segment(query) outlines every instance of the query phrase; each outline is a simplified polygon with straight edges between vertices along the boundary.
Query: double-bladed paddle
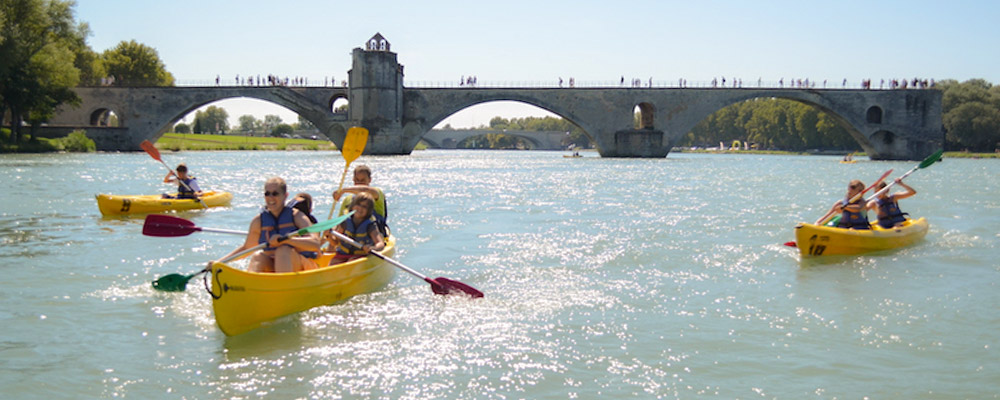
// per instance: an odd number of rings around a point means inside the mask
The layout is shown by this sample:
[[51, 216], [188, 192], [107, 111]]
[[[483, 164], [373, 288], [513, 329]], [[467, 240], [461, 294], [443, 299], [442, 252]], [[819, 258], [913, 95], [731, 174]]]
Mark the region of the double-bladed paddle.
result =
[[[175, 176], [178, 177], [178, 182], [190, 191], [194, 192], [193, 189], [177, 176], [176, 172], [162, 160], [158, 149], [148, 140], [144, 140], [140, 145], [141, 148], [154, 159], [159, 162]], [[207, 204], [201, 199], [196, 196], [193, 198], [206, 209], [208, 208]]]
[[[456, 293], [463, 293], [475, 298], [481, 298], [485, 295], [480, 291], [468, 285], [461, 282], [442, 277], [430, 278], [376, 251], [370, 251], [369, 253], [429, 283], [433, 292], [439, 295], [446, 295]], [[358, 248], [362, 248], [361, 244], [342, 234], [336, 231], [330, 232], [341, 241]]]
[[[900, 180], [904, 179], [917, 170], [925, 168], [940, 160], [944, 150], [942, 149], [925, 158], [922, 162], [905, 173], [897, 179]], [[870, 197], [865, 200], [867, 201], [871, 201], [889, 190], [892, 186], [896, 184], [896, 180], [894, 180], [878, 191]]]
[[[367, 143], [369, 132], [366, 128], [360, 127], [351, 127], [347, 132], [341, 152], [345, 162], [345, 167], [337, 190], [342, 189], [350, 164], [362, 154]], [[337, 206], [336, 200], [333, 202], [328, 218], [332, 217]]]
[[[901, 180], [907, 177], [918, 169], [926, 168], [938, 161], [940, 161], [943, 154], [943, 149], [932, 154], [926, 158], [916, 166], [902, 175], [897, 179]], [[866, 202], [871, 200], [888, 191], [890, 187], [894, 185], [897, 181], [893, 180], [893, 181], [870, 197], [866, 199]], [[784, 245], [791, 247], [796, 247], [796, 241], [785, 242]], [[885, 178], [885, 174], [884, 176], [872, 186], [873, 187]], [[865, 192], [863, 192], [856, 196], [860, 196]], [[866, 192], [869, 189], [865, 189]]]
[[[150, 229], [150, 236], [168, 237], [185, 236], [197, 231], [203, 231], [246, 235], [246, 232], [218, 229], [198, 228], [188, 220], [186, 224], [175, 225], [164, 223], [158, 223], [155, 227]], [[208, 267], [190, 275], [185, 275], [174, 273], [159, 278], [152, 283], [154, 289], [162, 291], [183, 291], [188, 281], [199, 274], [208, 272]], [[353, 212], [303, 228], [278, 238], [278, 242], [285, 241], [288, 237], [320, 232], [330, 229], [339, 224], [351, 216]], [[216, 261], [224, 263], [244, 256], [266, 247], [268, 243], [263, 243]], [[142, 233], [147, 234], [146, 226]], [[147, 216], [147, 225], [149, 221]]]
[[[872, 184], [848, 200], [848, 203], [852, 203], [862, 198], [863, 194], [877, 186], [881, 182], [892, 173], [893, 169], [890, 169], [884, 173], [881, 177]], [[821, 226], [827, 223], [834, 215], [836, 211], [832, 210], [818, 220], [815, 224]]]
[[[144, 236], [171, 237], [186, 236], [198, 231], [246, 235], [246, 232], [232, 230], [197, 227], [193, 222], [177, 217], [155, 214], [147, 216], [143, 231]], [[431, 284], [432, 291], [436, 294], [443, 295], [455, 293], [464, 293], [476, 298], [485, 296], [482, 292], [464, 283], [443, 277], [430, 278], [394, 260], [375, 251], [369, 253], [382, 259], [407, 272]], [[153, 282], [154, 289], [164, 291], [183, 291], [187, 283], [191, 278], [207, 271], [206, 269], [190, 275], [172, 274], [160, 278]], [[352, 212], [342, 216], [300, 230], [294, 234], [318, 232], [332, 228], [353, 214]], [[236, 254], [218, 262], [227, 262], [264, 247], [265, 243]], [[330, 231], [340, 240], [353, 246], [361, 248], [360, 244], [344, 235], [334, 231]]]

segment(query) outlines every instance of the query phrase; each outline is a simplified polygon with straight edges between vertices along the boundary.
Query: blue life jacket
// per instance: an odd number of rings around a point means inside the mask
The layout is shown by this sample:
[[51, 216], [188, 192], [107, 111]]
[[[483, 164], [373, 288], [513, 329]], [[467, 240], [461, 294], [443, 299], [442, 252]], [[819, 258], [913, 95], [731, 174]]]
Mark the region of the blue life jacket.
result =
[[[294, 210], [290, 207], [285, 206], [277, 219], [265, 208], [260, 212], [261, 232], [258, 241], [259, 244], [267, 243], [271, 237], [290, 234], [299, 230], [294, 221]], [[308, 258], [317, 258], [317, 252], [309, 251], [300, 251], [299, 253]], [[263, 251], [269, 252], [273, 251], [277, 248], [266, 246]]]
[[[374, 246], [374, 242], [370, 236], [370, 230], [378, 228], [372, 225], [377, 223], [374, 217], [370, 217], [359, 224], [355, 225], [353, 218], [349, 218], [340, 225], [344, 228], [344, 235], [349, 237], [363, 246], [366, 245]], [[336, 254], [347, 255], [364, 255], [362, 249], [348, 244], [341, 241], [336, 250]]]
[[894, 195], [890, 195], [884, 200], [880, 198], [876, 199], [879, 209], [878, 222], [881, 227], [888, 229], [894, 227], [896, 223], [905, 222], [907, 213], [903, 213], [899, 208]]
[[[845, 207], [842, 212], [840, 221], [838, 223], [837, 227], [861, 230], [865, 230], [870, 229], [870, 224], [867, 217], [867, 211], [864, 207], [863, 198], [853, 203], [848, 203], [847, 198], [841, 203]], [[857, 212], [853, 212], [846, 209], [846, 206], [856, 204], [861, 205], [861, 210]]]
[[186, 179], [178, 179], [179, 184], [178, 189], [178, 194], [176, 198], [181, 199], [192, 199], [196, 197], [193, 189], [188, 188], [194, 185], [191, 184], [197, 179], [194, 177], [189, 177]]

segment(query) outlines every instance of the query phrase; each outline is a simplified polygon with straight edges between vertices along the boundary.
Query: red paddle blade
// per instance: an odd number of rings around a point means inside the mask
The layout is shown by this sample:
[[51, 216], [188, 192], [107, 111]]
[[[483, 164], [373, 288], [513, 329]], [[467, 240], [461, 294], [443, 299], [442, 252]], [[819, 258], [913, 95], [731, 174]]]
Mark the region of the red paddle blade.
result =
[[485, 295], [480, 291], [472, 287], [461, 282], [442, 277], [432, 279], [428, 278], [427, 281], [431, 284], [432, 290], [435, 294], [444, 295], [459, 293], [463, 293], [475, 298], [481, 298]]
[[171, 237], [186, 236], [192, 233], [200, 230], [194, 223], [185, 219], [168, 215], [152, 214], [146, 217], [142, 233], [147, 236], [162, 237]]
[[145, 151], [153, 158], [158, 161], [162, 161], [158, 150], [149, 140], [144, 140], [139, 146]]
[[797, 246], [796, 242], [792, 241], [788, 241], [790, 242], [785, 242], [784, 245], [790, 247], [797, 247]]

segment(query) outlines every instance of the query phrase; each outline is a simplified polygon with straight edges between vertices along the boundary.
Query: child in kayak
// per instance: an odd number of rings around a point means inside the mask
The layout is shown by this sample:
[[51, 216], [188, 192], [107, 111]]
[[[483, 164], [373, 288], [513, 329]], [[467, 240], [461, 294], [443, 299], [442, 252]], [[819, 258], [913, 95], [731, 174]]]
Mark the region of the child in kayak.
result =
[[193, 199], [201, 196], [202, 192], [197, 182], [196, 178], [192, 176], [188, 176], [188, 169], [183, 162], [176, 167], [176, 174], [171, 170], [165, 177], [163, 181], [165, 183], [178, 183], [178, 190], [176, 196], [168, 195], [164, 194], [163, 198]]
[[[859, 180], [852, 180], [849, 184], [845, 199], [834, 203], [828, 215], [838, 212], [842, 213], [837, 227], [849, 229], [863, 230], [870, 229], [870, 224], [867, 217], [867, 204], [864, 203], [864, 199], [859, 196], [858, 201], [850, 202], [851, 199], [860, 193], [865, 189], [865, 185]], [[817, 221], [816, 224], [820, 224], [823, 221]]]
[[[340, 201], [342, 196], [345, 194], [367, 193], [375, 201], [375, 208], [371, 211], [377, 222], [379, 229], [383, 236], [388, 236], [387, 217], [387, 208], [384, 194], [381, 189], [371, 186], [372, 178], [372, 170], [367, 166], [362, 164], [357, 166], [353, 173], [353, 178], [354, 186], [341, 189], [333, 193], [334, 202]], [[341, 215], [347, 211], [343, 211], [346, 207], [342, 205]], [[348, 201], [345, 197], [344, 201]]]
[[362, 192], [355, 195], [350, 207], [354, 214], [335, 228], [336, 231], [345, 235], [362, 245], [361, 249], [341, 242], [331, 235], [330, 240], [331, 246], [336, 249], [336, 254], [331, 261], [331, 264], [344, 262], [365, 256], [371, 251], [382, 251], [385, 247], [385, 241], [377, 226], [376, 219], [372, 216], [375, 205], [374, 199], [366, 193]]
[[[874, 209], [877, 211], [878, 223], [882, 228], [889, 229], [900, 224], [905, 221], [908, 214], [900, 211], [897, 201], [903, 199], [910, 197], [916, 194], [915, 190], [897, 178], [894, 182], [907, 190], [904, 192], [899, 192], [888, 195], [888, 191], [881, 193], [878, 197], [867, 204], [867, 209]], [[887, 183], [881, 182], [878, 186], [879, 191], [886, 187]]]
[[319, 221], [311, 214], [312, 208], [312, 197], [308, 193], [302, 192], [297, 194], [293, 200], [289, 202], [288, 206], [297, 209], [305, 214], [310, 221], [315, 224]]

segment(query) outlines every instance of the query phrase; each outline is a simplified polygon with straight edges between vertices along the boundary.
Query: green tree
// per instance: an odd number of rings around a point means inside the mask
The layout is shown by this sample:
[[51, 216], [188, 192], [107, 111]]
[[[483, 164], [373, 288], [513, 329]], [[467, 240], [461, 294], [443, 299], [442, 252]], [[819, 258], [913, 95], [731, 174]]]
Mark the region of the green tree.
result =
[[10, 142], [17, 143], [24, 137], [21, 127], [23, 122], [28, 121], [34, 129], [50, 117], [59, 104], [78, 102], [78, 98], [71, 90], [79, 81], [79, 70], [73, 66], [72, 44], [84, 40], [83, 27], [74, 25], [72, 1], [48, 0], [0, 0], [0, 116], [10, 115], [9, 123], [12, 127]]
[[204, 133], [223, 134], [229, 130], [228, 119], [228, 114], [224, 108], [213, 106], [209, 106], [203, 111], [197, 111], [195, 115], [193, 133]]
[[191, 126], [185, 123], [179, 123], [174, 126], [173, 131], [173, 132], [178, 133], [191, 133]]
[[160, 59], [157, 52], [154, 48], [139, 43], [134, 40], [120, 42], [115, 48], [107, 50], [102, 54], [103, 63], [108, 75], [114, 77], [114, 86], [174, 86], [174, 77], [166, 69], [164, 64]]
[[246, 114], [239, 117], [238, 119], [239, 127], [239, 131], [243, 133], [253, 133], [257, 131], [262, 125], [261, 121], [257, 120], [253, 115]]
[[995, 151], [1000, 140], [1000, 110], [991, 105], [980, 102], [970, 102], [959, 105], [945, 115], [943, 120], [946, 130], [946, 140], [962, 149], [978, 152], [990, 152]]
[[80, 80], [79, 85], [84, 86], [95, 86], [101, 84], [101, 79], [107, 77], [107, 74], [101, 56], [90, 47], [86, 42], [85, 38], [91, 35], [91, 31], [87, 23], [82, 23], [78, 25], [79, 35], [68, 42], [75, 56], [73, 64], [80, 72]]
[[290, 134], [295, 130], [290, 124], [280, 123], [274, 127], [273, 132], [273, 136], [279, 136], [283, 135]]
[[280, 116], [272, 114], [267, 114], [269, 115], [265, 115], [263, 122], [263, 127], [265, 131], [269, 133], [273, 136], [278, 136], [274, 134], [273, 129], [278, 125], [282, 123]]

